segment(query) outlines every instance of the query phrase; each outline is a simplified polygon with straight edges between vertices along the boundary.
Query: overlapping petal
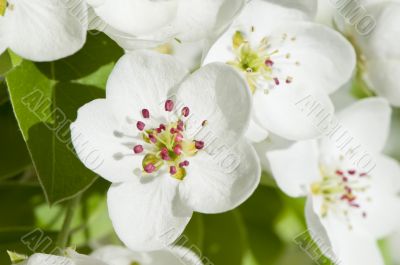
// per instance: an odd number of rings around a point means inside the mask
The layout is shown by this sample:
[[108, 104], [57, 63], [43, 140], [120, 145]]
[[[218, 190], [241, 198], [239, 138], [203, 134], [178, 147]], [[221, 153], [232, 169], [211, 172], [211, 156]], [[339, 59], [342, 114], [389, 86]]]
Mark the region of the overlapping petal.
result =
[[129, 248], [141, 251], [150, 251], [164, 248], [174, 242], [183, 231], [190, 219], [193, 211], [186, 206], [179, 196], [178, 190], [179, 181], [166, 175], [154, 178], [149, 176], [118, 184], [113, 184], [109, 190], [108, 195], [108, 204], [109, 214], [116, 232], [120, 239]]
[[14, 7], [7, 10], [4, 17], [0, 21], [1, 25], [4, 29], [4, 38], [9, 48], [19, 55], [25, 58], [36, 61], [49, 61], [54, 60], [68, 56], [79, 50], [83, 45], [86, 39], [86, 34], [88, 21], [86, 4], [82, 1], [74, 1], [74, 3], [59, 0], [55, 1], [51, 0], [19, 0], [17, 1], [9, 1], [9, 5]]

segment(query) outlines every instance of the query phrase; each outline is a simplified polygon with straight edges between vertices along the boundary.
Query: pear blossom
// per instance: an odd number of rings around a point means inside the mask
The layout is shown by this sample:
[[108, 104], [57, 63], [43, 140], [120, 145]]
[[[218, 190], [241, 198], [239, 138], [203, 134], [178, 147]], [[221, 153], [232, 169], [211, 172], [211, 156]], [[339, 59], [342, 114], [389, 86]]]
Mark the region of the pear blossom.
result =
[[[400, 12], [400, 1], [396, 0], [389, 1], [373, 0], [363, 0], [357, 2], [359, 9], [357, 9], [351, 4], [341, 16], [339, 11], [334, 9], [335, 5], [329, 5], [320, 3], [321, 7], [318, 16], [320, 21], [332, 21], [338, 28], [352, 43], [356, 49], [357, 53], [357, 76], [360, 87], [369, 95], [375, 95], [386, 98], [390, 102], [392, 106], [400, 107], [400, 90], [397, 85], [397, 77], [400, 72], [400, 65], [398, 47], [399, 28], [397, 26], [399, 22]], [[341, 6], [339, 2], [337, 5]]]
[[[381, 98], [373, 98], [360, 101], [341, 111], [337, 116], [340, 126], [347, 129], [347, 134], [359, 141], [360, 145], [352, 146], [346, 151], [341, 150], [342, 146], [328, 136], [317, 140], [300, 141], [285, 149], [271, 151], [267, 153], [272, 173], [281, 189], [289, 195], [294, 197], [307, 196], [306, 213], [307, 224], [315, 241], [321, 248], [325, 255], [337, 263], [343, 265], [352, 265], [356, 264], [375, 265], [384, 264], [376, 241], [392, 232], [398, 225], [400, 217], [400, 167], [397, 161], [381, 153], [386, 141], [389, 129], [391, 109], [387, 101]], [[359, 159], [361, 148], [365, 148], [373, 159], [373, 163], [369, 160]]]
[[253, 115], [248, 136], [254, 141], [258, 142], [266, 138], [269, 132], [291, 140], [302, 140], [317, 137], [320, 133], [304, 114], [298, 111], [295, 102], [309, 95], [316, 99], [326, 112], [333, 113], [333, 105], [328, 95], [343, 85], [351, 78], [355, 65], [355, 53], [350, 43], [337, 32], [325, 26], [311, 22], [310, 17], [295, 8], [283, 7], [271, 1], [254, 0], [247, 4], [240, 16], [212, 47], [205, 59], [205, 63], [216, 62], [224, 62], [238, 70], [247, 80], [253, 95], [254, 107]]
[[164, 1], [142, 0], [133, 0], [129, 1], [119, 0], [86, 0], [96, 15], [105, 22], [98, 25], [97, 29], [103, 31], [113, 39], [122, 47], [127, 51], [132, 51], [138, 49], [153, 49], [162, 53], [171, 54], [192, 70], [198, 68], [201, 60], [204, 53], [215, 40], [229, 25], [243, 7], [247, 0], [170, 0]]
[[148, 265], [158, 265], [162, 264], [169, 265], [201, 265], [202, 263], [198, 256], [190, 250], [183, 247], [171, 247], [166, 249], [150, 252], [136, 252], [121, 246], [106, 246], [95, 250], [90, 256], [80, 254], [71, 249], [67, 249], [65, 252], [65, 256], [60, 256], [38, 253], [17, 264], [20, 265], [131, 265], [135, 264]]
[[0, 54], [9, 48], [14, 52], [24, 58], [35, 61], [50, 61], [62, 58], [71, 55], [80, 49], [83, 45], [86, 39], [87, 25], [87, 5], [82, 1], [73, 1], [73, 2], [62, 0], [0, 0]]
[[134, 264], [147, 265], [158, 265], [162, 264], [169, 265], [201, 265], [203, 264], [197, 255], [190, 250], [184, 247], [176, 246], [156, 251], [148, 252], [136, 252], [120, 246], [105, 246], [101, 248], [94, 251], [90, 256], [104, 262], [108, 265], [130, 265]]
[[[97, 99], [79, 108], [77, 119], [71, 126], [73, 144], [80, 159], [90, 169], [90, 161], [86, 160], [84, 150], [98, 150], [102, 155], [103, 163], [93, 170], [102, 177], [112, 182], [108, 195], [109, 214], [117, 234], [128, 247], [134, 250], [156, 250], [172, 243], [182, 232], [192, 216], [193, 211], [204, 213], [218, 213], [233, 209], [249, 197], [258, 185], [260, 177], [260, 168], [258, 158], [252, 146], [242, 136], [247, 128], [251, 109], [251, 96], [241, 75], [227, 65], [218, 63], [207, 65], [189, 76], [185, 67], [171, 56], [143, 50], [126, 54], [119, 60], [109, 78], [106, 91], [106, 99]], [[88, 140], [84, 145], [80, 145], [78, 140], [81, 135]]]

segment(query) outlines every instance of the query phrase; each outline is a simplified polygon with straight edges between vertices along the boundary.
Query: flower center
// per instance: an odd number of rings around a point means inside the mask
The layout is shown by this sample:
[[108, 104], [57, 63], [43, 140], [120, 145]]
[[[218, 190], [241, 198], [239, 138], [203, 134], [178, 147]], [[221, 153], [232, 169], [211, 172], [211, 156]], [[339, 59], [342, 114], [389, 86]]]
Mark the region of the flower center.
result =
[[[370, 177], [366, 172], [358, 172], [354, 169], [343, 170], [338, 169], [334, 172], [330, 172], [323, 167], [321, 167], [322, 181], [314, 182], [311, 186], [311, 190], [312, 194], [323, 197], [323, 202], [321, 208], [322, 217], [326, 217], [330, 211], [336, 212], [345, 216], [348, 221], [349, 210], [353, 211], [356, 210], [361, 212], [362, 217], [367, 218], [367, 213], [362, 208], [362, 203], [366, 201], [370, 201], [370, 198], [365, 197], [366, 191], [370, 189], [369, 185]], [[350, 229], [351, 225], [349, 225]]]
[[[176, 179], [183, 180], [186, 175], [186, 169], [189, 165], [187, 158], [191, 157], [195, 155], [204, 148], [204, 142], [191, 139], [185, 136], [186, 134], [186, 122], [190, 112], [189, 107], [183, 107], [180, 112], [180, 115], [173, 121], [166, 123], [160, 123], [156, 128], [146, 128], [146, 120], [152, 119], [148, 109], [142, 109], [143, 121], [138, 121], [136, 125], [144, 142], [143, 144], [134, 145], [133, 152], [137, 154], [145, 153], [142, 163], [143, 173], [146, 174], [150, 174], [158, 171], [162, 169], [166, 169], [168, 173]], [[174, 108], [174, 102], [171, 100], [167, 100], [164, 107], [166, 112], [172, 112]], [[207, 122], [203, 122], [203, 127]]]
[[0, 0], [0, 17], [5, 15], [5, 14], [7, 10], [7, 9], [12, 10], [13, 10], [14, 6], [13, 4], [8, 2], [8, 0]]
[[[258, 45], [254, 47], [246, 38], [244, 33], [240, 31], [236, 31], [232, 38], [232, 46], [235, 57], [234, 61], [228, 61], [227, 63], [237, 68], [245, 74], [247, 81], [253, 94], [258, 88], [262, 88], [267, 95], [271, 89], [278, 86], [283, 82], [287, 84], [292, 83], [293, 77], [286, 75], [282, 75], [282, 69], [276, 64], [282, 60], [282, 55], [278, 49], [274, 49], [271, 41], [266, 37], [263, 38]], [[279, 43], [280, 45], [288, 39], [288, 37], [285, 33]], [[283, 56], [284, 61], [291, 59], [291, 54], [288, 53]], [[255, 31], [254, 27], [251, 27], [251, 32]], [[295, 36], [289, 39], [295, 41]], [[296, 61], [294, 65], [299, 65], [300, 63]]]

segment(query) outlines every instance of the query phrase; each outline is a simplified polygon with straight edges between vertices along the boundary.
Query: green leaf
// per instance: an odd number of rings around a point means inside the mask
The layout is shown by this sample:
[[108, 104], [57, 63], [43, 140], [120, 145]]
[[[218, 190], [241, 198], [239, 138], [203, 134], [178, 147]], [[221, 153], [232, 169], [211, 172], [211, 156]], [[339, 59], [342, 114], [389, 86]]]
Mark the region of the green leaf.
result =
[[202, 256], [204, 264], [211, 264], [209, 262], [215, 265], [223, 265], [227, 264], [234, 265], [241, 265], [246, 253], [247, 244], [243, 225], [237, 212], [236, 211], [233, 211], [222, 214], [214, 215], [203, 215], [204, 226], [205, 228], [203, 254]]
[[26, 145], [22, 137], [21, 131], [19, 129], [13, 113], [12, 108], [10, 104], [4, 104], [0, 106], [0, 147], [1, 151], [0, 154], [0, 179], [12, 176], [18, 173], [23, 171], [31, 162], [27, 149]]
[[32, 184], [6, 183], [1, 183], [0, 186], [0, 211], [2, 214], [2, 218], [0, 218], [0, 227], [33, 226], [35, 225], [34, 209], [40, 200], [42, 196], [42, 191], [40, 185]]
[[54, 240], [56, 233], [50, 231], [46, 231], [35, 228], [27, 227], [11, 227], [7, 228], [0, 228], [0, 264], [5, 265], [11, 264], [7, 251], [16, 252], [22, 254], [30, 255], [36, 252], [45, 253], [55, 253], [56, 249], [54, 244]]
[[8, 52], [7, 51], [0, 55], [0, 75], [5, 75], [13, 66], [11, 58]]
[[245, 227], [249, 250], [253, 257], [253, 264], [272, 264], [273, 261], [277, 260], [283, 249], [283, 243], [275, 232], [274, 229], [274, 224], [282, 209], [283, 203], [277, 190], [273, 188], [260, 185], [252, 196], [243, 204], [239, 208], [240, 213]]
[[204, 225], [203, 216], [199, 213], [194, 213], [192, 218], [189, 223], [182, 235], [180, 236], [176, 242], [177, 245], [185, 246], [189, 248], [191, 247], [189, 246], [194, 246], [196, 247], [190, 249], [192, 249], [195, 253], [196, 252], [200, 257], [202, 253], [201, 250], [203, 249], [204, 245]]
[[[56, 62], [35, 64], [31, 62], [24, 61], [7, 75], [7, 82], [12, 103], [19, 124], [26, 142], [36, 170], [48, 202], [52, 204], [71, 198], [83, 192], [95, 181], [96, 175], [90, 170], [85, 167], [77, 157], [71, 144], [69, 124], [76, 119], [77, 111], [81, 106], [94, 99], [104, 97], [104, 81], [107, 77], [111, 68], [106, 66], [116, 61], [122, 53], [119, 47], [103, 35], [88, 37], [88, 42], [82, 50], [73, 56]], [[96, 153], [96, 150], [85, 150], [86, 159], [91, 159], [95, 168], [101, 161], [101, 154]], [[91, 80], [92, 85], [80, 84], [81, 79]], [[97, 75], [97, 71], [102, 71], [102, 76]], [[81, 139], [83, 146], [87, 139]], [[97, 76], [98, 82], [93, 78]]]

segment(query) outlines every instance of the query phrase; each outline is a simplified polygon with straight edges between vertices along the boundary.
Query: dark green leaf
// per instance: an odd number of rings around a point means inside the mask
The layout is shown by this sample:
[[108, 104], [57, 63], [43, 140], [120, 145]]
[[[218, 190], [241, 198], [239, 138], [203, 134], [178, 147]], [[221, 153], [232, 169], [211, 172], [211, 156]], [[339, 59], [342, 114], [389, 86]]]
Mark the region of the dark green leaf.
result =
[[19, 129], [13, 113], [12, 108], [10, 104], [4, 104], [0, 106], [0, 174], [0, 179], [7, 177], [12, 176], [20, 172], [30, 164], [31, 162], [27, 149], [26, 145], [22, 137], [21, 131]]

